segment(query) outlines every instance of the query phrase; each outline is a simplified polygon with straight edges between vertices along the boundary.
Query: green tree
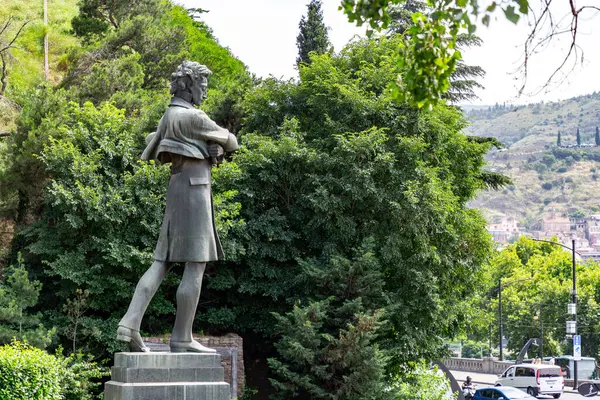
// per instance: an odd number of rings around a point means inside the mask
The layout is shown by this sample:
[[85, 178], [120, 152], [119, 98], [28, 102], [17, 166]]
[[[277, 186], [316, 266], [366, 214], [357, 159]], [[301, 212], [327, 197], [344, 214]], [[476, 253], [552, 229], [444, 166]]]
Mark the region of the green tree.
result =
[[[348, 315], [343, 322], [326, 321], [313, 333], [326, 332], [334, 338], [349, 325], [355, 325], [359, 314], [370, 315], [383, 309], [386, 322], [377, 333], [376, 346], [387, 350], [386, 372], [399, 371], [405, 363], [423, 358], [434, 359], [445, 351], [442, 338], [458, 334], [466, 317], [462, 301], [470, 291], [456, 288], [471, 285], [479, 265], [489, 255], [490, 243], [480, 213], [466, 208], [466, 201], [487, 184], [481, 170], [484, 153], [492, 146], [492, 142], [471, 140], [460, 133], [465, 120], [454, 108], [440, 107], [426, 112], [395, 102], [387, 87], [397, 74], [397, 64], [391, 60], [400, 37], [353, 42], [338, 55], [314, 55], [311, 64], [302, 66], [298, 83], [266, 79], [247, 94], [245, 125], [240, 134], [245, 147], [231, 158], [240, 172], [218, 175], [215, 186], [235, 188], [245, 226], [243, 235], [231, 232], [245, 250], [245, 255], [221, 266], [215, 271], [214, 302], [199, 314], [202, 321], [219, 321], [225, 327], [254, 331], [255, 352], [246, 354], [259, 359], [272, 351], [270, 338], [278, 334], [271, 311], [290, 318], [288, 311], [300, 300], [299, 311], [336, 293], [336, 284], [318, 291], [306, 265], [317, 265], [322, 272], [333, 269], [333, 259], [356, 260], [367, 242], [373, 244], [370, 252], [380, 267], [378, 298], [353, 315], [340, 313], [343, 304], [321, 308], [324, 313]], [[275, 359], [299, 377], [307, 363], [275, 355]], [[322, 381], [315, 370], [307, 369], [304, 385]], [[277, 382], [299, 385], [278, 368]], [[278, 346], [282, 346], [291, 330], [285, 331]], [[325, 350], [309, 349], [318, 358]], [[359, 293], [353, 301], [366, 301]], [[334, 370], [335, 361], [323, 367]], [[425, 344], [418, 347], [407, 344], [416, 342]], [[415, 331], [411, 326], [420, 326], [423, 330]]]
[[562, 146], [561, 141], [561, 134], [559, 130], [557, 137], [557, 141], [556, 143], [557, 147], [561, 147]]
[[309, 53], [314, 52], [318, 54], [323, 54], [327, 52], [331, 46], [328, 37], [328, 29], [325, 25], [323, 19], [322, 5], [321, 0], [311, 0], [307, 7], [307, 15], [302, 17], [299, 24], [299, 33], [296, 40], [298, 51], [298, 56], [296, 60], [297, 66], [301, 63], [310, 63]]
[[[502, 303], [504, 322], [504, 334], [508, 340], [508, 349], [517, 353], [529, 338], [539, 337], [543, 329], [544, 355], [570, 354], [569, 344], [564, 341], [565, 327], [567, 316], [565, 312], [567, 305], [571, 301], [572, 277], [572, 266], [571, 253], [560, 246], [536, 241], [521, 237], [517, 242], [498, 253], [484, 270], [488, 294], [492, 296], [492, 301], [487, 300], [488, 320], [494, 321], [494, 337], [497, 337], [497, 292], [494, 288], [500, 278], [505, 286], [502, 291]], [[589, 261], [584, 264], [577, 264], [578, 305], [577, 316], [579, 333], [585, 342], [584, 354], [594, 356], [598, 351], [600, 342], [594, 333], [600, 325], [600, 318], [597, 311], [600, 299], [595, 290], [600, 281], [600, 265]]]
[[358, 251], [355, 259], [349, 260], [339, 256], [331, 259], [328, 266], [312, 260], [303, 266], [308, 276], [309, 284], [316, 286], [315, 294], [322, 293], [321, 300], [311, 301], [307, 306], [295, 305], [292, 311], [283, 316], [277, 315], [278, 330], [282, 337], [275, 345], [279, 356], [267, 360], [275, 375], [271, 380], [277, 391], [277, 398], [286, 399], [293, 397], [312, 399], [342, 398], [347, 399], [381, 398], [385, 397], [384, 375], [385, 359], [382, 352], [377, 349], [377, 335], [382, 322], [382, 309], [373, 309], [387, 304], [382, 298], [383, 288], [381, 265], [373, 253], [373, 243], [367, 243]]
[[[477, 97], [475, 90], [483, 87], [476, 79], [485, 76], [485, 71], [479, 66], [475, 66], [467, 65], [462, 59], [456, 62], [456, 67], [450, 79], [450, 87], [443, 97], [452, 103], [457, 103], [461, 101], [470, 100]], [[429, 14], [434, 10], [421, 0], [409, 0], [403, 3], [391, 5], [389, 11], [390, 21], [386, 33], [387, 35], [396, 34], [409, 36], [409, 30], [414, 24], [411, 16], [416, 13]], [[459, 34], [456, 39], [456, 48], [462, 51], [474, 46], [481, 46], [482, 40], [473, 34]]]
[[[462, 59], [456, 62], [456, 67], [450, 78], [450, 86], [447, 93], [444, 96], [448, 101], [455, 104], [462, 101], [468, 101], [477, 98], [475, 91], [477, 89], [483, 89], [483, 87], [476, 79], [485, 77], [485, 72], [482, 67], [474, 65], [467, 65]], [[479, 47], [482, 43], [480, 38], [472, 34], [463, 34], [458, 36], [456, 45], [459, 50], [463, 51], [474, 46]]]
[[581, 139], [580, 130], [578, 126], [576, 133], [576, 137], [577, 145], [580, 146], [581, 146]]
[[4, 279], [0, 284], [0, 322], [0, 343], [5, 344], [15, 340], [25, 341], [37, 347], [44, 348], [51, 343], [55, 333], [56, 329], [47, 330], [40, 322], [40, 314], [33, 314], [27, 311], [37, 305], [42, 285], [39, 281], [30, 281], [28, 272], [23, 264], [23, 259], [19, 253], [17, 267], [9, 267]]
[[595, 142], [596, 146], [600, 146], [600, 130], [597, 126], [595, 132]]

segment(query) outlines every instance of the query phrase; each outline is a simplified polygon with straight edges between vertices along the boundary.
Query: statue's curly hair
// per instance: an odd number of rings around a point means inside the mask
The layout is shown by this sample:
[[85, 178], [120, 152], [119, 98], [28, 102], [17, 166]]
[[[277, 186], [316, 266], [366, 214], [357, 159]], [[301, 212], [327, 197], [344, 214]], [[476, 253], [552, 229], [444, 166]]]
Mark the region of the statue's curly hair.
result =
[[188, 77], [193, 80], [197, 80], [203, 77], [207, 77], [211, 75], [212, 71], [208, 69], [205, 65], [200, 64], [197, 62], [189, 61], [185, 61], [180, 65], [178, 66], [176, 70], [172, 75], [171, 88], [170, 92], [173, 94], [178, 90], [183, 90], [187, 89], [184, 78]]

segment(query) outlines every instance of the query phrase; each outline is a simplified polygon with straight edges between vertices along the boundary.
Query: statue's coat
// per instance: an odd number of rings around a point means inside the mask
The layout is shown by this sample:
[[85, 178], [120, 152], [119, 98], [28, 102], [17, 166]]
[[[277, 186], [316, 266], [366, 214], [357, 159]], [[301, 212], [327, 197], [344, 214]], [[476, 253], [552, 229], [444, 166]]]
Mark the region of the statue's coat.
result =
[[156, 133], [150, 134], [146, 140], [147, 146], [142, 155], [143, 160], [155, 159], [164, 163], [171, 162], [171, 176], [167, 193], [165, 214], [154, 255], [155, 260], [171, 262], [201, 262], [214, 261], [224, 257], [214, 220], [211, 186], [211, 164], [207, 146], [209, 141], [220, 144], [227, 153], [238, 149], [236, 137], [225, 129], [220, 127], [202, 111], [194, 108], [191, 104], [175, 96], [160, 122]]

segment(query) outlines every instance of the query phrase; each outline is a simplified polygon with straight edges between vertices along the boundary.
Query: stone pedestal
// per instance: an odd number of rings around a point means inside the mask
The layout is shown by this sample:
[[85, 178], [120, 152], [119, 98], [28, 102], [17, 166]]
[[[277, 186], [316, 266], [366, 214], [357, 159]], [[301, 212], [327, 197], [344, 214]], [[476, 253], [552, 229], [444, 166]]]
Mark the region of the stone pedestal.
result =
[[216, 354], [182, 353], [169, 353], [165, 352], [139, 353], [128, 352], [115, 354], [115, 364], [111, 371], [111, 380], [105, 384], [104, 400], [231, 400], [229, 383], [224, 382], [224, 372], [220, 362], [220, 356]]

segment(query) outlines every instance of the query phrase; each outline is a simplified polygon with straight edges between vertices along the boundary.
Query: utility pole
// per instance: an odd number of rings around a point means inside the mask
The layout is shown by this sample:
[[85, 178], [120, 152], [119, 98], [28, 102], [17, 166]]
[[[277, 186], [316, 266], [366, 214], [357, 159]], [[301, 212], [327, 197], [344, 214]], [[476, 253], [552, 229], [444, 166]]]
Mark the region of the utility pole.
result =
[[43, 3], [44, 11], [43, 9], [44, 15], [44, 26], [45, 30], [44, 43], [44, 63], [45, 79], [49, 81], [49, 64], [48, 55], [49, 51], [48, 34], [48, 0], [44, 0]]
[[[572, 300], [573, 304], [577, 305], [577, 297], [576, 274], [576, 252], [575, 250], [576, 240], [572, 238], [572, 269], [573, 279]], [[573, 360], [574, 371], [574, 379], [573, 388], [577, 390], [578, 376], [578, 364], [576, 360]], [[574, 316], [574, 321], [576, 322], [577, 318], [575, 313]], [[577, 330], [575, 330], [575, 334], [577, 334]], [[576, 328], [576, 323], [575, 325]]]
[[541, 339], [540, 348], [540, 354], [541, 352], [540, 359], [543, 360], [544, 358], [544, 353], [543, 342], [544, 344], [543, 329], [542, 310], [542, 304], [540, 304], [539, 312], [540, 326], [540, 341]]
[[499, 361], [503, 361], [503, 333], [502, 312], [502, 282], [501, 284], [502, 279], [500, 278], [499, 277], [498, 284], [498, 304], [499, 326]]

